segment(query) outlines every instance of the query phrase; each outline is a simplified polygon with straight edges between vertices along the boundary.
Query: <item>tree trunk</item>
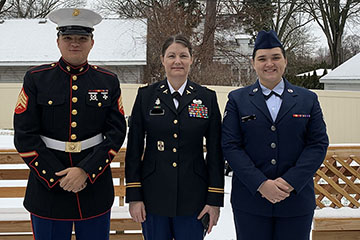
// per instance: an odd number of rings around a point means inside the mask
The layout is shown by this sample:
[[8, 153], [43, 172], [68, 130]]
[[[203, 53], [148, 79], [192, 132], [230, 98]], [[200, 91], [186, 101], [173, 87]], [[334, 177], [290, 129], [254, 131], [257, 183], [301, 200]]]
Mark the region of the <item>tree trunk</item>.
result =
[[213, 58], [215, 53], [215, 45], [214, 47], [215, 41], [214, 43], [215, 38], [214, 38], [216, 26], [216, 7], [217, 1], [215, 0], [207, 0], [206, 3], [206, 13], [204, 27], [204, 33], [202, 45], [202, 49], [205, 50], [201, 55], [200, 63], [201, 63], [200, 67], [201, 75], [201, 79], [197, 79], [198, 84], [199, 83], [207, 83], [205, 82], [209, 80], [208, 71], [211, 67], [213, 62]]
[[204, 60], [203, 58], [205, 64], [211, 63], [213, 59], [215, 51], [214, 50], [214, 37], [216, 25], [216, 7], [217, 1], [215, 0], [207, 0], [206, 3], [206, 14], [204, 28], [204, 34], [203, 43], [204, 49], [208, 50], [206, 55], [205, 53]]
[[3, 7], [5, 4], [6, 0], [0, 0], [0, 14], [1, 12], [1, 11]]

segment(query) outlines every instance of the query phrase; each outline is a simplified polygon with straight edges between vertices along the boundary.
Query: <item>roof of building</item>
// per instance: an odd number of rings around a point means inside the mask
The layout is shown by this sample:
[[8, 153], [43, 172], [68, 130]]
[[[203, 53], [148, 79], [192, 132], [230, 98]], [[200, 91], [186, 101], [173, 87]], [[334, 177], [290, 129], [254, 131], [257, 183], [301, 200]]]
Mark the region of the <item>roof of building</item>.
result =
[[[1, 34], [0, 43], [0, 66], [32, 66], [57, 61], [61, 56], [56, 43], [57, 34], [56, 25], [47, 19], [10, 19], [8, 20], [0, 21], [0, 30]], [[103, 65], [146, 65], [146, 42], [147, 24], [145, 19], [105, 19], [95, 27], [94, 36], [95, 43], [93, 48], [89, 55], [89, 60], [90, 64]]]
[[358, 54], [354, 56], [340, 65], [331, 72], [320, 79], [320, 82], [325, 83], [333, 83], [340, 82], [338, 83], [355, 82], [353, 81], [359, 82], [360, 80], [360, 53], [358, 53]]
[[[314, 75], [314, 69], [313, 71], [303, 72], [305, 73], [300, 73], [296, 75], [297, 77], [308, 76], [312, 76]], [[323, 68], [319, 68], [321, 69], [316, 69], [315, 72], [316, 70], [316, 75], [319, 76], [323, 76], [325, 71], [326, 70]], [[326, 69], [327, 70], [327, 74], [328, 74], [333, 70], [331, 69]]]

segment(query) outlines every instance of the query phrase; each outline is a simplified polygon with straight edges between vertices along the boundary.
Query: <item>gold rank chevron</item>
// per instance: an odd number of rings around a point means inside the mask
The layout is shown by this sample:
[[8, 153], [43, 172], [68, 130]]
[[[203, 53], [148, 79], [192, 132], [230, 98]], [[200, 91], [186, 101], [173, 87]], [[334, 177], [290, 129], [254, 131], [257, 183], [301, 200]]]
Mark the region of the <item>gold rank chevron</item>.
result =
[[126, 188], [139, 187], [141, 187], [141, 182], [134, 182], [132, 183], [128, 183], [126, 184]]
[[24, 158], [36, 156], [38, 155], [36, 151], [31, 151], [33, 152], [19, 153], [20, 156]]
[[224, 189], [223, 188], [219, 188], [209, 187], [208, 190], [209, 192], [220, 193], [224, 193]]

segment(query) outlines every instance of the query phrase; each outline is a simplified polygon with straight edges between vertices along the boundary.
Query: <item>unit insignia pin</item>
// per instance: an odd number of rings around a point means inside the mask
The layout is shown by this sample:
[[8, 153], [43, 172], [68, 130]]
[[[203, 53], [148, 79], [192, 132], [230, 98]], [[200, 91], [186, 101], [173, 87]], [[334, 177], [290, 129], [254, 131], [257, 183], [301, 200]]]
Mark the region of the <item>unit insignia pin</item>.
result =
[[166, 89], [162, 92], [165, 94], [168, 94], [168, 89]]
[[157, 147], [159, 151], [164, 151], [164, 142], [162, 141], [157, 141]]
[[93, 101], [98, 101], [97, 94], [97, 92], [88, 92], [88, 93], [90, 97], [90, 99], [88, 100]]
[[103, 99], [106, 100], [108, 99], [108, 91], [104, 91], [106, 92], [101, 92]]
[[161, 89], [165, 87], [165, 85], [161, 85], [160, 87]]
[[258, 90], [258, 88], [254, 88], [256, 89], [253, 89], [253, 91], [255, 94]]
[[293, 90], [291, 89], [286, 90], [290, 93], [293, 93]]
[[186, 90], [186, 92], [188, 95], [192, 93], [188, 90]]
[[190, 85], [189, 84], [189, 88], [193, 90], [194, 88]]

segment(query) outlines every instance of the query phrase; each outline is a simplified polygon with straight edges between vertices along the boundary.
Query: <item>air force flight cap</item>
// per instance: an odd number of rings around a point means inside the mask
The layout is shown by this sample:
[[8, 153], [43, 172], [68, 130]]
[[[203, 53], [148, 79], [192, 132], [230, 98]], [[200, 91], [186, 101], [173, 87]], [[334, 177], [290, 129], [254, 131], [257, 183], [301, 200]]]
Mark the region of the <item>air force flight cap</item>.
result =
[[263, 30], [259, 32], [256, 38], [254, 48], [253, 55], [255, 55], [255, 52], [259, 49], [269, 49], [277, 47], [279, 47], [283, 49], [283, 46], [274, 30], [266, 31]]
[[91, 35], [93, 30], [94, 30], [93, 26], [101, 22], [103, 18], [98, 14], [92, 11], [87, 9], [75, 8], [61, 8], [63, 9], [58, 9], [51, 12], [48, 16], [50, 20], [58, 25], [57, 29], [60, 35]]

